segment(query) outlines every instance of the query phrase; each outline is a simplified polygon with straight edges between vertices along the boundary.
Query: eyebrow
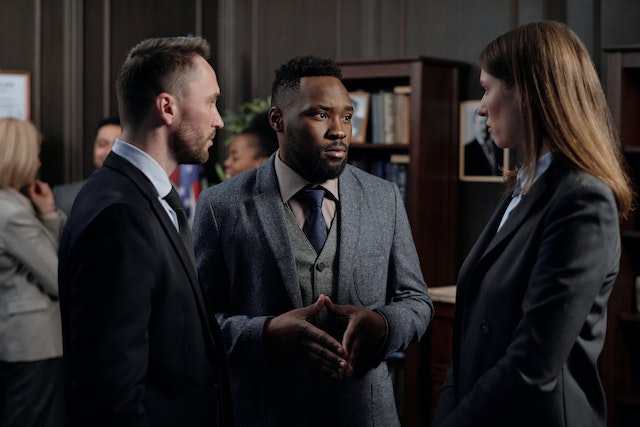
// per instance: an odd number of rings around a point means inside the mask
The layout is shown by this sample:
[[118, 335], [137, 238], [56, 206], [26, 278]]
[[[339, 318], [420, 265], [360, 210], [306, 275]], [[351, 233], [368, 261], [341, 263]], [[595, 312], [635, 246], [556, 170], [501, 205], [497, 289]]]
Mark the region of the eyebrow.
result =
[[[335, 108], [323, 105], [319, 104], [321, 105], [317, 105], [317, 109], [318, 108], [324, 111], [333, 111]], [[354, 111], [354, 109], [352, 105], [346, 105], [344, 108], [349, 111]]]

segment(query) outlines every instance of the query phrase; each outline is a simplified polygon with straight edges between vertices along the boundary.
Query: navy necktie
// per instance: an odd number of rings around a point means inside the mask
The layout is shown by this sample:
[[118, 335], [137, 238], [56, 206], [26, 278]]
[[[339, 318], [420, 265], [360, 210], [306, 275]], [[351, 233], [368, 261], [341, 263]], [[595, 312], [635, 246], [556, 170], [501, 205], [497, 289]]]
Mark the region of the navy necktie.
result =
[[316, 188], [304, 188], [301, 192], [302, 198], [309, 208], [309, 213], [307, 221], [307, 225], [306, 234], [311, 244], [315, 249], [318, 254], [321, 250], [327, 237], [327, 232], [326, 223], [322, 211], [322, 205], [325, 194], [325, 190], [320, 187]]
[[195, 265], [195, 259], [192, 240], [186, 214], [179, 196], [175, 188], [172, 185], [170, 192], [163, 198], [175, 212], [177, 217], [180, 236], [192, 260]]

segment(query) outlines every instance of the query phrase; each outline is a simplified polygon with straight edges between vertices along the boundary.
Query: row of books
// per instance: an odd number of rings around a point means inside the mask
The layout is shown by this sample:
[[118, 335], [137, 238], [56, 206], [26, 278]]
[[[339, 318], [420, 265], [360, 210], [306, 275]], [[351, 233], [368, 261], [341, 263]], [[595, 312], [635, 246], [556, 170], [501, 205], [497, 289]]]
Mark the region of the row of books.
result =
[[409, 113], [410, 103], [409, 99], [410, 91], [410, 87], [406, 86], [396, 86], [392, 91], [380, 91], [371, 94], [371, 140], [373, 143], [394, 144], [400, 143], [405, 144], [409, 144]]
[[407, 203], [408, 192], [409, 156], [402, 154], [392, 154], [388, 161], [384, 160], [369, 160], [365, 159], [352, 161], [352, 164], [377, 176], [395, 183], [398, 187], [406, 207]]

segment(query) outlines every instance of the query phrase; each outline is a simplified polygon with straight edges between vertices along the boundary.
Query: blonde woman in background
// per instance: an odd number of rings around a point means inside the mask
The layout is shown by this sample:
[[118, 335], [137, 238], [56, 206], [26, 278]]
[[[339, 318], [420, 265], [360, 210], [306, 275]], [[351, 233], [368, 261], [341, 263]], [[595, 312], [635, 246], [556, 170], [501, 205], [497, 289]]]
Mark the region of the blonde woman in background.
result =
[[35, 126], [28, 122], [10, 118], [0, 119], [0, 381], [4, 390], [1, 400], [0, 427], [63, 426], [62, 379], [61, 372], [62, 348], [57, 275], [58, 260], [57, 251], [62, 229], [67, 217], [55, 207], [54, 199], [49, 185], [35, 178], [41, 163], [39, 159], [41, 136]]

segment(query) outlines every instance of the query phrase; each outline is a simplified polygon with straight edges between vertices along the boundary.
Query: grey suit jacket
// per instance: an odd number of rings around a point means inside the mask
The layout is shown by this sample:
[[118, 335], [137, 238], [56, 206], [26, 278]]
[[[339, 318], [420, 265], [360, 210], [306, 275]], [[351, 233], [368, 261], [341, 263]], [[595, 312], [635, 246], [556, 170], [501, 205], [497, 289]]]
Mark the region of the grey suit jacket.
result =
[[234, 408], [234, 418], [238, 426], [310, 426], [329, 422], [336, 426], [392, 426], [398, 423], [392, 387], [387, 365], [381, 360], [392, 352], [403, 349], [423, 335], [432, 316], [433, 309], [421, 272], [403, 202], [396, 186], [348, 165], [339, 180], [339, 201], [338, 287], [335, 299], [338, 304], [350, 304], [381, 311], [389, 322], [388, 339], [379, 364], [365, 374], [341, 382], [325, 379], [305, 364], [271, 358], [265, 351], [263, 344], [263, 327], [267, 319], [303, 305], [293, 252], [285, 223], [286, 206], [281, 199], [274, 166], [274, 155], [257, 169], [247, 172], [203, 192], [198, 201], [194, 224], [194, 240], [200, 278], [210, 298], [222, 329], [229, 366]]
[[42, 360], [62, 356], [62, 337], [58, 299], [57, 265], [58, 261], [57, 253], [60, 236], [66, 217], [63, 213], [56, 219], [40, 221], [33, 210], [23, 205], [16, 194], [6, 189], [0, 189], [0, 360], [9, 362]]
[[568, 170], [558, 158], [536, 182], [496, 234], [497, 227], [511, 197], [506, 195], [461, 267], [458, 279], [454, 324], [453, 364], [445, 380], [433, 422], [433, 426], [506, 426], [593, 427], [606, 425], [606, 404], [597, 369], [597, 360], [605, 339], [607, 301], [618, 272], [621, 246], [616, 203], [609, 188], [593, 176]]
[[69, 217], [75, 199], [83, 185], [84, 185], [85, 181], [82, 181], [74, 182], [62, 185], [55, 186], [52, 190], [56, 205], [60, 209]]

